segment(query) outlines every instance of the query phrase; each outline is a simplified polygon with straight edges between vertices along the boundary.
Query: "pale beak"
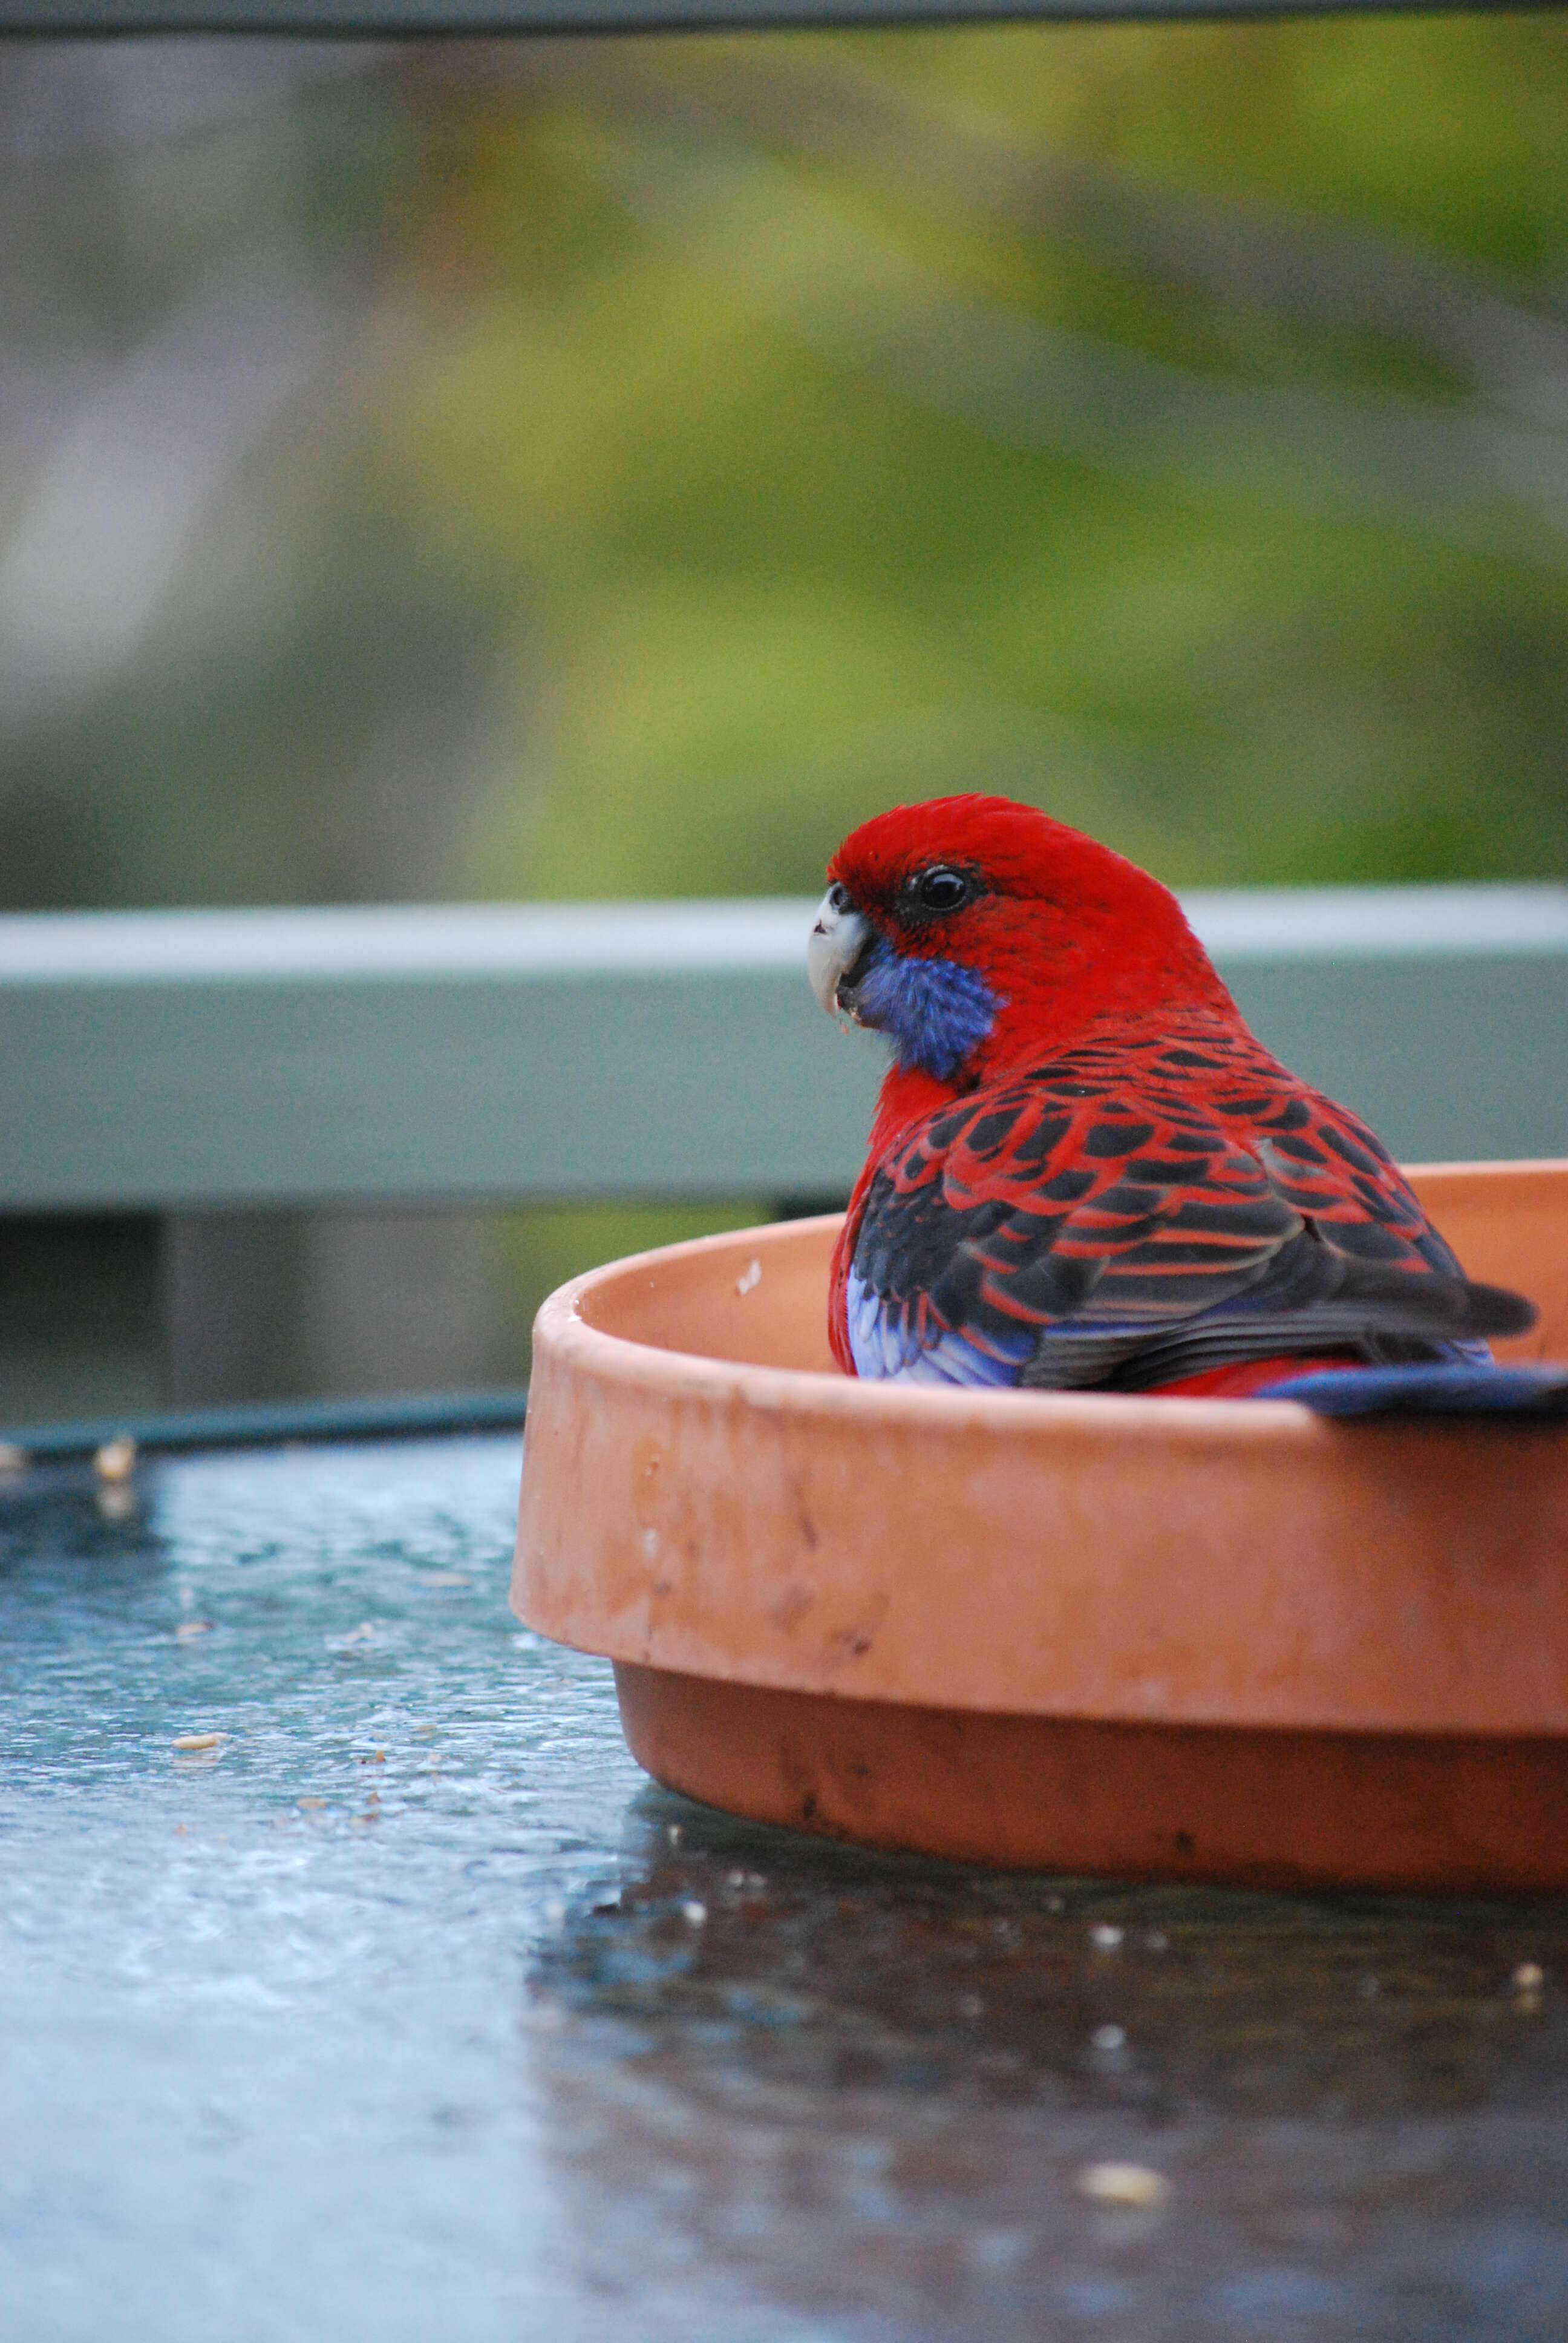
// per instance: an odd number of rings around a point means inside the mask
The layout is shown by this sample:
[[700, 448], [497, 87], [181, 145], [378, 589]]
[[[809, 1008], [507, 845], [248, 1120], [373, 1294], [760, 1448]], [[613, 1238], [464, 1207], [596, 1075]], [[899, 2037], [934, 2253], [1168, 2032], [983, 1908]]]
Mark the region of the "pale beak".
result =
[[851, 1013], [839, 1000], [839, 986], [862, 956], [871, 933], [866, 919], [853, 908], [843, 888], [835, 886], [822, 898], [808, 942], [807, 960], [809, 981], [820, 1007], [830, 1015]]

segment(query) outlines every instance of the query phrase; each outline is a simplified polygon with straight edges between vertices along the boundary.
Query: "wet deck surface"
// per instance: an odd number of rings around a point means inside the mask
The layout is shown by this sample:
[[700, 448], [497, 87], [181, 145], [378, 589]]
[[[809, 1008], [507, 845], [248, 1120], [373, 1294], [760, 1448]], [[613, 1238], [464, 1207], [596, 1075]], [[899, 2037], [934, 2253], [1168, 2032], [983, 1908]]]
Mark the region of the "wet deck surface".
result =
[[[1559, 1907], [1312, 1900], [1005, 1877], [855, 1854], [729, 1823], [649, 1787], [622, 1748], [608, 1669], [523, 1634], [505, 1609], [518, 1443], [480, 1439], [197, 1458], [146, 1468], [119, 1517], [106, 1517], [86, 1471], [52, 1467], [0, 1484], [0, 2304], [18, 2338], [223, 2343], [647, 2338], [1115, 2338], [1115, 2343], [1546, 2339], [1568, 2335], [1568, 1912]], [[1084, 2168], [1111, 2160], [1160, 2175], [1161, 2202], [1108, 2206], [1080, 2193]], [[212, 1732], [216, 1749], [176, 1752], [176, 1737]]]

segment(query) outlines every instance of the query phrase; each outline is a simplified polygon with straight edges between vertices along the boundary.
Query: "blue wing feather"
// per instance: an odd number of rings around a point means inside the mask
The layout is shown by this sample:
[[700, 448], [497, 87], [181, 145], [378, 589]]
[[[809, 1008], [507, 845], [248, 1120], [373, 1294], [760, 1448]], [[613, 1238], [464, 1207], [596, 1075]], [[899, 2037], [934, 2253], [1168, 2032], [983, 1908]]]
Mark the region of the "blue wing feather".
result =
[[1568, 1368], [1528, 1365], [1504, 1366], [1464, 1361], [1386, 1367], [1367, 1366], [1305, 1374], [1261, 1388], [1253, 1397], [1294, 1399], [1323, 1415], [1344, 1417], [1394, 1414], [1451, 1414], [1512, 1417], [1568, 1415]]

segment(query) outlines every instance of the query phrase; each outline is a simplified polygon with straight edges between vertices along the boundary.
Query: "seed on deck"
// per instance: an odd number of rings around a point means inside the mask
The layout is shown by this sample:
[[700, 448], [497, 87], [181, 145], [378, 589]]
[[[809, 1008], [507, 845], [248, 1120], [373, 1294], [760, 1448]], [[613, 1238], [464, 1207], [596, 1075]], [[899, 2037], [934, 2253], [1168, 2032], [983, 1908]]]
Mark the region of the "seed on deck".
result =
[[119, 1483], [128, 1480], [135, 1468], [137, 1452], [135, 1441], [127, 1435], [121, 1434], [105, 1443], [96, 1449], [94, 1459], [95, 1473], [101, 1481], [110, 1483]]
[[1151, 2208], [1164, 2204], [1170, 2194], [1170, 2183], [1162, 2175], [1150, 2168], [1129, 2163], [1107, 2162], [1086, 2167], [1078, 2174], [1076, 2185], [1080, 2193], [1096, 2203], [1134, 2208]]

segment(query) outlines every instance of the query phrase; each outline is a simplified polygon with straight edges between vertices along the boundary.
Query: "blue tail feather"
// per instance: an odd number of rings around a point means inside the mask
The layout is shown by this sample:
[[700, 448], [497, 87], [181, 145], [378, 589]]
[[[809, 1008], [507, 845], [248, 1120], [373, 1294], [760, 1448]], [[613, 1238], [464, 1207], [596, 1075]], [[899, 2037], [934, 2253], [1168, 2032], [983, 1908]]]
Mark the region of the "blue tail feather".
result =
[[1291, 1398], [1322, 1414], [1342, 1417], [1392, 1414], [1489, 1416], [1568, 1416], [1568, 1364], [1501, 1366], [1468, 1361], [1450, 1361], [1438, 1363], [1356, 1367], [1325, 1370], [1269, 1384], [1252, 1394], [1256, 1398]]

